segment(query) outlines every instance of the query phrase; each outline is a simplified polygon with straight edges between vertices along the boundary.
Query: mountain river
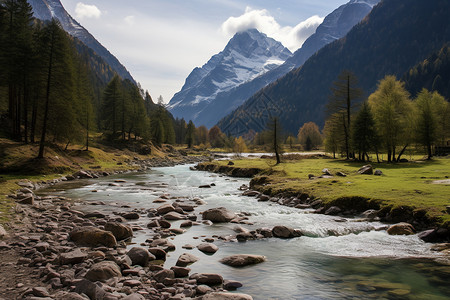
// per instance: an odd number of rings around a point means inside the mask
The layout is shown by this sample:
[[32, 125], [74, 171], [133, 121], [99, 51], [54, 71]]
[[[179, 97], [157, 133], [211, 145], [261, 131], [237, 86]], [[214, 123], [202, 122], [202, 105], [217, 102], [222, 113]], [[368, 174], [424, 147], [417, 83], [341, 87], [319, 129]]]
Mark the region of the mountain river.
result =
[[[357, 219], [312, 214], [310, 210], [303, 210], [283, 206], [270, 202], [258, 202], [255, 198], [242, 196], [238, 188], [244, 184], [248, 184], [248, 179], [235, 178], [199, 171], [191, 171], [188, 164], [174, 167], [154, 168], [146, 172], [122, 174], [93, 180], [70, 182], [47, 192], [60, 194], [73, 199], [84, 199], [88, 205], [79, 205], [75, 209], [85, 211], [100, 210], [107, 213], [130, 211], [136, 209], [157, 208], [160, 204], [152, 202], [165, 193], [173, 197], [193, 198], [198, 197], [207, 203], [197, 207], [194, 212], [201, 218], [199, 212], [210, 208], [223, 206], [232, 211], [249, 213], [249, 220], [253, 225], [241, 225], [248, 229], [284, 225], [300, 229], [308, 235], [286, 240], [274, 238], [243, 242], [226, 242], [216, 239], [215, 243], [220, 249], [213, 255], [206, 255], [197, 249], [189, 250], [181, 248], [186, 244], [198, 245], [206, 237], [236, 234], [232, 231], [236, 224], [197, 225], [190, 228], [183, 234], [175, 236], [171, 241], [176, 247], [175, 252], [170, 252], [164, 267], [171, 268], [181, 253], [191, 253], [201, 259], [190, 266], [192, 274], [196, 272], [221, 274], [225, 279], [236, 280], [244, 284], [237, 292], [249, 294], [256, 299], [450, 299], [450, 266], [439, 263], [439, 253], [430, 250], [431, 245], [423, 242], [416, 236], [389, 236], [383, 223], [362, 221]], [[234, 254], [257, 254], [267, 256], [267, 261], [257, 265], [240, 268], [233, 268], [217, 262], [222, 258]], [[152, 231], [146, 227], [149, 219], [143, 214], [140, 219], [127, 223], [141, 226], [144, 230], [136, 231], [130, 247], [143, 243], [152, 236]], [[211, 189], [200, 189], [199, 185], [216, 183]], [[124, 179], [122, 183], [112, 186], [108, 185], [118, 179]], [[181, 221], [172, 221], [172, 228], [178, 228]], [[104, 202], [103, 206], [91, 205], [99, 201]]]

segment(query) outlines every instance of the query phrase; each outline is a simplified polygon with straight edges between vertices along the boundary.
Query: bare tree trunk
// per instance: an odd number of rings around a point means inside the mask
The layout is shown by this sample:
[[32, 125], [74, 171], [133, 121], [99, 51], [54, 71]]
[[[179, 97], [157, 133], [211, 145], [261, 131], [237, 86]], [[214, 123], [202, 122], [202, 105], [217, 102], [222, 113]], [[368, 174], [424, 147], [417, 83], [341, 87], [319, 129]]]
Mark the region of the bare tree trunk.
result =
[[47, 126], [48, 115], [50, 96], [50, 88], [52, 71], [53, 57], [54, 45], [55, 33], [55, 29], [53, 29], [52, 33], [51, 44], [49, 62], [48, 71], [47, 86], [46, 95], [46, 99], [43, 124], [41, 137], [39, 149], [38, 158], [43, 158], [44, 156], [44, 151], [46, 134]]

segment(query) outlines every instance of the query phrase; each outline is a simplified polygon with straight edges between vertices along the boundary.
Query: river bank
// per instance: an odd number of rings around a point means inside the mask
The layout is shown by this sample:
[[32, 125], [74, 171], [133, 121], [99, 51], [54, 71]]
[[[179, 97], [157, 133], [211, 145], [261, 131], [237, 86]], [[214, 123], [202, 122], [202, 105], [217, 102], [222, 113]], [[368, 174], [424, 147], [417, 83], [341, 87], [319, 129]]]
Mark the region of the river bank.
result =
[[[261, 202], [241, 195], [249, 181], [218, 176], [211, 173], [189, 171], [189, 166], [149, 169], [140, 173], [125, 173], [104, 177], [59, 183], [36, 197], [34, 205], [20, 204], [31, 223], [28, 229], [18, 227], [1, 251], [5, 260], [2, 266], [5, 287], [0, 289], [9, 295], [38, 295], [42, 289], [32, 289], [38, 287], [46, 288], [51, 299], [66, 299], [71, 291], [94, 293], [92, 289], [102, 297], [117, 297], [112, 299], [141, 296], [147, 299], [176, 299], [205, 297], [200, 293], [245, 285], [241, 288], [244, 293], [258, 296], [254, 299], [278, 298], [282, 296], [294, 298], [306, 295], [320, 299], [326, 299], [338, 292], [344, 299], [358, 295], [367, 299], [390, 298], [400, 294], [424, 296], [424, 289], [419, 292], [412, 282], [404, 283], [395, 280], [391, 283], [383, 279], [371, 280], [373, 274], [392, 269], [396, 275], [400, 266], [402, 272], [413, 272], [409, 268], [403, 271], [402, 261], [389, 259], [380, 261], [353, 259], [350, 264], [346, 259], [331, 258], [335, 255], [365, 256], [372, 255], [373, 246], [366, 246], [368, 253], [353, 252], [351, 243], [378, 245], [386, 245], [378, 251], [384, 255], [418, 259], [408, 262], [425, 274], [430, 274], [440, 290], [432, 295], [446, 295], [445, 283], [441, 280], [448, 270], [448, 266], [431, 264], [427, 257], [433, 257], [440, 251], [432, 251], [416, 239], [390, 237], [380, 231], [385, 229], [382, 224], [309, 213], [287, 206], [281, 209], [271, 201]], [[78, 228], [112, 229], [112, 222], [131, 228], [134, 244], [126, 244], [114, 235], [117, 245], [89, 246], [78, 244], [71, 238]], [[231, 255], [243, 253], [268, 257], [266, 261], [258, 265], [239, 269], [221, 267], [218, 261]], [[113, 279], [93, 287], [88, 274], [96, 264], [104, 261], [118, 264], [120, 271]], [[229, 223], [214, 223], [204, 219], [204, 212], [218, 206], [227, 206], [235, 218]], [[149, 256], [149, 265], [145, 266], [127, 260], [126, 256], [134, 247], [143, 248], [155, 257]], [[311, 269], [311, 254], [318, 262], [313, 273], [301, 277], [301, 288], [296, 287], [300, 278], [291, 272], [303, 273]], [[214, 254], [205, 254], [197, 247], [204, 243], [214, 244], [220, 249]], [[370, 273], [348, 270], [352, 275], [342, 272], [342, 264], [365, 269], [370, 265]], [[95, 238], [88, 239], [108, 243], [113, 240], [93, 229]], [[193, 259], [193, 255], [200, 260], [186, 267], [177, 266], [178, 260]], [[84, 257], [82, 262], [67, 264], [60, 262], [73, 255]], [[174, 272], [186, 272], [189, 267], [188, 277], [177, 278]], [[315, 253], [337, 249], [331, 257]], [[203, 283], [206, 277], [212, 280], [210, 291]], [[166, 252], [166, 262], [156, 258], [161, 253]], [[333, 269], [318, 271], [324, 263]], [[73, 279], [67, 270], [75, 270]], [[193, 274], [215, 274], [201, 277]], [[342, 289], [344, 283], [352, 288]], [[435, 257], [443, 260], [442, 254]], [[75, 290], [79, 284], [85, 286]], [[345, 280], [335, 281], [342, 276]], [[286, 237], [280, 240], [276, 235]]]
[[[284, 166], [276, 167], [270, 166], [270, 161], [244, 160], [206, 162], [196, 165], [194, 169], [223, 174], [228, 176], [252, 178], [250, 182], [251, 191], [246, 191], [244, 195], [255, 197], [260, 201], [270, 201], [281, 205], [303, 209], [313, 209], [315, 213], [340, 216], [354, 216], [383, 221], [389, 224], [402, 223], [410, 223], [414, 228], [408, 234], [420, 232], [420, 237], [426, 242], [450, 242], [449, 204], [444, 192], [449, 186], [428, 184], [436, 190], [441, 189], [440, 194], [444, 193], [441, 202], [427, 204], [427, 200], [433, 197], [432, 191], [423, 192], [418, 190], [419, 184], [415, 185], [411, 191], [405, 189], [398, 193], [395, 188], [390, 192], [393, 196], [389, 198], [383, 198], [384, 182], [378, 178], [389, 176], [380, 171], [378, 166], [379, 176], [374, 176], [374, 168], [370, 167], [370, 175], [361, 174], [360, 166], [355, 168], [353, 164], [342, 169], [342, 163], [320, 157], [314, 157], [309, 159], [293, 160], [286, 162]], [[420, 199], [420, 206], [413, 201], [409, 201], [412, 197], [422, 193], [426, 194]], [[423, 181], [427, 177], [421, 176], [420, 171], [414, 176], [421, 179], [415, 181]], [[371, 180], [372, 187], [367, 188], [366, 180]], [[339, 169], [334, 169], [332, 174], [329, 168], [336, 168], [337, 164]], [[395, 177], [388, 180], [402, 180]], [[292, 167], [297, 174], [292, 175]], [[410, 184], [405, 178], [405, 185]], [[383, 165], [385, 169], [392, 166]], [[305, 162], [302, 166], [298, 161]], [[306, 170], [299, 171], [303, 166]], [[385, 173], [393, 172], [386, 169]], [[449, 160], [443, 160], [447, 165]], [[445, 170], [442, 179], [446, 175]]]

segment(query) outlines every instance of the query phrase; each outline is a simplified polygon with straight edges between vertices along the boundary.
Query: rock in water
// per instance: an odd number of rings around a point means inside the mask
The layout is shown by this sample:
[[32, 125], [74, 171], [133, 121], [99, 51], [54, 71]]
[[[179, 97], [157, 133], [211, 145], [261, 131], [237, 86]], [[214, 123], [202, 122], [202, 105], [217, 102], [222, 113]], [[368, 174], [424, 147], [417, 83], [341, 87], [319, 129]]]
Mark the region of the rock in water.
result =
[[300, 236], [294, 229], [286, 226], [276, 226], [272, 229], [272, 233], [274, 237], [283, 238], [292, 238]]
[[258, 255], [238, 254], [240, 255], [234, 255], [226, 257], [220, 260], [221, 263], [227, 265], [235, 267], [242, 267], [244, 266], [257, 264], [266, 261], [266, 257], [264, 256]]
[[187, 253], [182, 253], [184, 254], [181, 254], [176, 263], [176, 266], [185, 267], [189, 265], [194, 263], [199, 260], [199, 258], [191, 254]]
[[240, 293], [214, 292], [203, 296], [202, 300], [252, 300], [254, 299], [249, 295]]
[[219, 247], [214, 244], [210, 243], [202, 243], [197, 246], [198, 249], [202, 252], [210, 254], [213, 254], [218, 251]]
[[214, 223], [222, 223], [229, 222], [236, 217], [235, 213], [232, 212], [223, 207], [218, 207], [220, 208], [214, 208], [207, 210], [203, 212], [203, 219], [212, 221]]
[[148, 266], [150, 260], [154, 260], [157, 258], [146, 249], [139, 247], [134, 247], [128, 251], [127, 256], [131, 259], [132, 263], [132, 265], [139, 265], [144, 267]]
[[111, 232], [99, 229], [100, 228], [89, 226], [87, 227], [83, 227], [75, 228], [69, 235], [69, 239], [78, 245], [88, 246], [93, 247], [100, 245], [111, 248], [116, 246], [117, 244], [116, 238], [114, 236]]
[[411, 235], [415, 233], [415, 229], [414, 228], [411, 224], [402, 222], [403, 223], [398, 223], [390, 226], [387, 231], [389, 235]]
[[111, 261], [104, 261], [95, 264], [91, 267], [87, 273], [86, 272], [85, 278], [93, 282], [98, 281], [105, 282], [110, 279], [116, 277], [121, 277], [121, 271], [119, 266], [115, 263]]

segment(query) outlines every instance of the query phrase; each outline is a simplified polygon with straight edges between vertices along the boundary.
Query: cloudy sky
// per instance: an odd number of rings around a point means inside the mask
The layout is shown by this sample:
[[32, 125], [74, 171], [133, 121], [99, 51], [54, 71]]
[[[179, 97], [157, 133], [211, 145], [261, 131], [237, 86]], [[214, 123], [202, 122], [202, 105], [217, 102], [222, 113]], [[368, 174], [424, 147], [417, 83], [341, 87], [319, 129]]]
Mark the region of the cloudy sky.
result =
[[155, 99], [161, 94], [167, 103], [176, 92], [180, 90], [186, 78], [193, 68], [202, 66], [213, 55], [223, 50], [229, 40], [236, 32], [251, 28], [256, 28], [279, 41], [293, 52], [299, 48], [307, 37], [314, 32], [325, 16], [349, 0], [282, 0], [278, 1], [268, 0], [151, 0], [60, 0], [67, 11], [89, 31], [125, 65], [132, 75]]

